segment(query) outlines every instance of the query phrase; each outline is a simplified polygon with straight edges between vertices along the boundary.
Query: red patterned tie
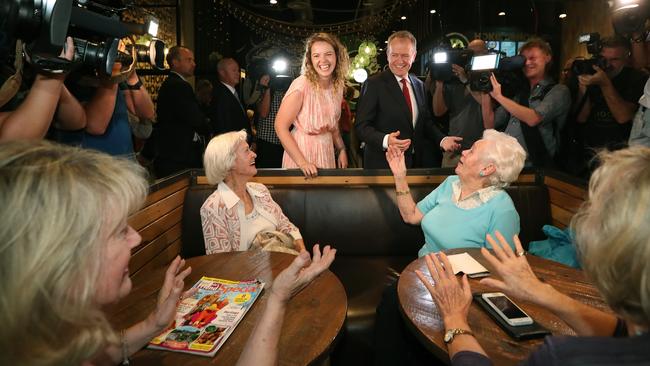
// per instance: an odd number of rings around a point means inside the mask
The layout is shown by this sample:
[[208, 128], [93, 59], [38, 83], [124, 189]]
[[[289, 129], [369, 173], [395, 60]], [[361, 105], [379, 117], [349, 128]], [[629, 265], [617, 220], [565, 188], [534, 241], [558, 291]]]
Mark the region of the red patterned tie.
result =
[[413, 110], [410, 95], [409, 89], [408, 87], [406, 78], [402, 78], [401, 80], [402, 86], [402, 91], [408, 107], [411, 117], [413, 114]]

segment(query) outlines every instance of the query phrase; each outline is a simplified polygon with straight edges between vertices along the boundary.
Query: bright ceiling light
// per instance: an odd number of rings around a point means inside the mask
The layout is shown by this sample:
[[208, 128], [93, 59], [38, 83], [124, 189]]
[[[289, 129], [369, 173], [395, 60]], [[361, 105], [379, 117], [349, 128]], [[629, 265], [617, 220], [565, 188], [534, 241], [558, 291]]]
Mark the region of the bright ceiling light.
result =
[[269, 0], [269, 2], [271, 5], [275, 5], [279, 2], [276, 0]]
[[401, 18], [401, 20], [405, 20], [408, 18], [405, 16], [401, 16], [400, 20]]
[[565, 19], [567, 16], [567, 14], [565, 13], [561, 13], [560, 15], [559, 13], [559, 18], [561, 19]]
[[430, 14], [435, 14], [436, 12], [435, 8], [434, 10], [433, 8], [431, 11], [430, 9]]
[[503, 11], [502, 11], [498, 13], [498, 16], [504, 16], [507, 14]]
[[353, 75], [354, 80], [359, 83], [362, 83], [367, 79], [368, 75], [367, 71], [365, 69], [361, 68], [358, 68], [354, 70]]

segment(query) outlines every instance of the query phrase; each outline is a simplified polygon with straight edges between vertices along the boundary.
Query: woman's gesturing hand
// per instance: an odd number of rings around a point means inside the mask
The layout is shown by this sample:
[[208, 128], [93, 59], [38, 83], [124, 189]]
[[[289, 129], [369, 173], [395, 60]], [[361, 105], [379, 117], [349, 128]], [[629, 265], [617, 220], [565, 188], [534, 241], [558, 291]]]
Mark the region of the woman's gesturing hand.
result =
[[404, 151], [394, 146], [389, 146], [386, 152], [386, 158], [392, 173], [396, 177], [402, 177], [406, 176], [407, 169], [405, 164]]
[[461, 281], [457, 278], [447, 257], [443, 252], [427, 254], [425, 259], [429, 272], [431, 276], [431, 280], [422, 272], [418, 270], [415, 271], [418, 277], [428, 290], [436, 305], [443, 322], [447, 325], [450, 319], [459, 319], [466, 322], [469, 309], [472, 299], [471, 289], [466, 275], [463, 275]]
[[336, 249], [332, 249], [329, 245], [325, 246], [321, 255], [319, 244], [316, 244], [313, 249], [313, 257], [310, 258], [309, 252], [303, 249], [293, 262], [276, 277], [271, 288], [271, 297], [276, 299], [284, 303], [288, 302], [290, 298], [306, 286], [330, 266], [335, 257]]
[[184, 280], [191, 272], [191, 267], [183, 268], [185, 265], [185, 260], [177, 256], [172, 262], [166, 271], [163, 285], [159, 293], [158, 300], [156, 308], [149, 318], [152, 317], [153, 325], [158, 332], [166, 328], [172, 321], [176, 312], [178, 302], [183, 298], [191, 297], [196, 291], [195, 287], [183, 293], [184, 284]]
[[485, 248], [481, 248], [481, 252], [486, 259], [494, 268], [501, 279], [487, 278], [481, 280], [480, 282], [491, 287], [493, 287], [510, 296], [520, 299], [533, 302], [537, 302], [539, 296], [543, 293], [542, 288], [547, 286], [539, 280], [533, 272], [525, 256], [525, 252], [517, 235], [513, 237], [515, 248], [515, 253], [511, 248], [506, 240], [500, 232], [496, 230], [495, 235], [499, 241], [498, 244], [489, 233], [486, 238], [492, 247], [494, 252], [494, 256]]

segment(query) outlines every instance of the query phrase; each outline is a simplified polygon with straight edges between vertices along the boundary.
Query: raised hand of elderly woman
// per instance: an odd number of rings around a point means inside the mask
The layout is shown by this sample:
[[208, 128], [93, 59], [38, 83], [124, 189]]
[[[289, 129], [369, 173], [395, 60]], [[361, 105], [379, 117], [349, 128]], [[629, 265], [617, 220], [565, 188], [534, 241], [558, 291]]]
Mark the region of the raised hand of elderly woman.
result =
[[172, 262], [166, 271], [163, 286], [159, 292], [157, 304], [156, 308], [152, 314], [147, 318], [153, 323], [152, 325], [156, 328], [156, 332], [159, 332], [166, 328], [172, 321], [177, 309], [178, 301], [182, 298], [192, 296], [196, 291], [195, 287], [183, 293], [184, 284], [184, 280], [191, 272], [191, 267], [183, 268], [185, 265], [185, 260], [177, 256]]
[[432, 282], [419, 270], [414, 271], [418, 277], [428, 290], [436, 304], [439, 313], [444, 323], [446, 328], [462, 327], [466, 322], [469, 309], [472, 299], [471, 289], [466, 275], [463, 275], [461, 281], [457, 278], [447, 257], [443, 252], [439, 252], [426, 255], [425, 259], [428, 270], [431, 276]]
[[525, 253], [517, 234], [513, 238], [516, 252], [513, 252], [507, 241], [498, 230], [494, 233], [499, 241], [498, 244], [491, 235], [487, 234], [486, 238], [494, 250], [494, 255], [490, 253], [487, 249], [481, 247], [481, 252], [486, 259], [495, 269], [501, 280], [493, 278], [484, 278], [480, 282], [491, 287], [493, 287], [513, 297], [524, 300], [538, 303], [540, 298], [550, 286], [545, 284], [539, 280], [533, 272], [524, 254]]
[[405, 164], [404, 151], [397, 147], [389, 145], [388, 149], [386, 151], [386, 158], [392, 173], [396, 177], [405, 177], [406, 175], [407, 169]]
[[283, 303], [288, 302], [290, 298], [306, 286], [330, 266], [335, 257], [336, 251], [328, 245], [324, 247], [322, 254], [317, 243], [313, 249], [313, 257], [310, 258], [309, 252], [303, 249], [290, 265], [276, 277], [270, 290], [271, 297]]

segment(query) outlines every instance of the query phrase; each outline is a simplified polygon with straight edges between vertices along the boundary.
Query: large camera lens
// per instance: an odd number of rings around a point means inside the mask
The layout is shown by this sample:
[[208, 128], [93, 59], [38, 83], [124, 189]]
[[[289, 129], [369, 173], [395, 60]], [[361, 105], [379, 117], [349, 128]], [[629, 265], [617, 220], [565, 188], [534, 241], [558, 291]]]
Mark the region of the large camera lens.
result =
[[117, 56], [119, 40], [117, 39], [110, 39], [105, 42], [95, 43], [79, 38], [74, 38], [75, 52], [74, 61], [82, 63], [85, 67], [89, 68], [98, 74], [110, 76]]
[[159, 70], [165, 70], [164, 61], [164, 51], [165, 45], [163, 41], [156, 39], [152, 39], [149, 46], [143, 45], [136, 45], [137, 61], [140, 62], [147, 62], [153, 67]]

